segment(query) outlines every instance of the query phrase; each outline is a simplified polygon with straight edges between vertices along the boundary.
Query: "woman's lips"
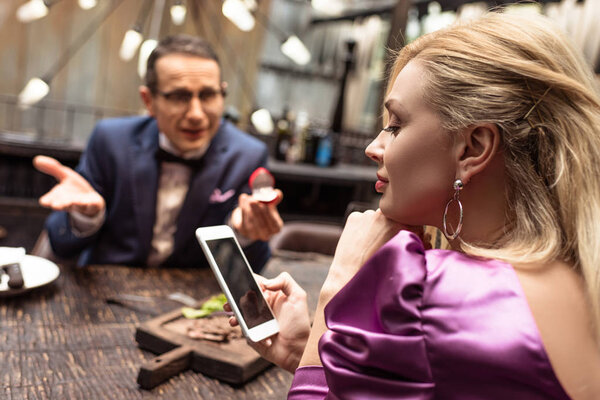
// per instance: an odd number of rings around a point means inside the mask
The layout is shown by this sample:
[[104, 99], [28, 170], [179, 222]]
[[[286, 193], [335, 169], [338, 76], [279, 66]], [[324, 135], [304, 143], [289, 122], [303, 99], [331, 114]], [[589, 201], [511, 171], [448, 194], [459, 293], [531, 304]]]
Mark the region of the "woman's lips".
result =
[[377, 192], [381, 193], [387, 184], [389, 182], [385, 181], [379, 180], [375, 183], [375, 188]]
[[385, 179], [378, 174], [377, 175], [378, 180], [375, 184], [375, 187], [376, 191], [381, 193], [387, 184], [388, 184], [388, 180]]

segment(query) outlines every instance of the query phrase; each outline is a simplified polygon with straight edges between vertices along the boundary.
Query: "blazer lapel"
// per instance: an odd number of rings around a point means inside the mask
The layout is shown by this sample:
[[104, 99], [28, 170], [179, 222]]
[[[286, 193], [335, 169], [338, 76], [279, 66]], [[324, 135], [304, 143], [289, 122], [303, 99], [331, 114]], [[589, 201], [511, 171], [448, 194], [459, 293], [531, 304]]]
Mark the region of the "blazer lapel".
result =
[[132, 144], [130, 148], [130, 153], [132, 161], [132, 166], [131, 170], [133, 186], [132, 187], [134, 210], [138, 232], [139, 244], [137, 251], [137, 255], [143, 263], [150, 250], [156, 211], [156, 201], [158, 186], [158, 164], [155, 158], [155, 153], [158, 147], [158, 130], [155, 120], [144, 129]]

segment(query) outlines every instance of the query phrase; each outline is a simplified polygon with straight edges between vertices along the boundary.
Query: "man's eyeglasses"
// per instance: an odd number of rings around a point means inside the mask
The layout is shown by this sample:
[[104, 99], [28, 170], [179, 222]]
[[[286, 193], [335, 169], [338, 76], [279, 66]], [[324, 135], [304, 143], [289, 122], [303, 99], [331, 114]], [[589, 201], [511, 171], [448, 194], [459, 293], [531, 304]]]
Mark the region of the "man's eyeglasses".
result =
[[216, 90], [211, 88], [207, 88], [195, 93], [186, 90], [178, 89], [168, 92], [159, 91], [158, 94], [164, 98], [171, 106], [182, 109], [189, 107], [191, 101], [193, 97], [198, 97], [203, 106], [209, 106], [215, 103], [216, 100], [225, 95], [224, 89], [220, 89]]

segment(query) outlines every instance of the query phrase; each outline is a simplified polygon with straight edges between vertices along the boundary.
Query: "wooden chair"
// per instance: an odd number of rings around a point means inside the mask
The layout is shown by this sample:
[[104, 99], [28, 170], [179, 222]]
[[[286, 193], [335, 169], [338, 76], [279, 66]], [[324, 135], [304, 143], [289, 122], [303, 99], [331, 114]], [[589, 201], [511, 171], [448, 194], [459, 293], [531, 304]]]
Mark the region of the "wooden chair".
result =
[[342, 226], [313, 222], [290, 221], [285, 223], [281, 231], [270, 239], [271, 248], [275, 251], [280, 250], [286, 250], [300, 252], [313, 252], [333, 256], [342, 231]]

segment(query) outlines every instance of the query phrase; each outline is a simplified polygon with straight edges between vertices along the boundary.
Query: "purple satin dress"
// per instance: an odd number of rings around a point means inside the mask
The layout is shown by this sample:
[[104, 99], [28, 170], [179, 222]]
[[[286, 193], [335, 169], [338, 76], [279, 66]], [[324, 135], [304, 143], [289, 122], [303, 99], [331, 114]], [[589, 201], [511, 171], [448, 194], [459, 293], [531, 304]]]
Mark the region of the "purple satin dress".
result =
[[569, 399], [553, 371], [534, 320], [516, 274], [511, 265], [499, 261], [477, 259], [454, 251], [442, 250], [425, 250], [418, 237], [407, 231], [401, 231], [372, 257], [346, 286], [330, 301], [325, 310], [326, 323], [329, 329], [320, 340], [319, 349], [323, 367], [311, 366], [297, 368], [288, 399], [488, 399]]

